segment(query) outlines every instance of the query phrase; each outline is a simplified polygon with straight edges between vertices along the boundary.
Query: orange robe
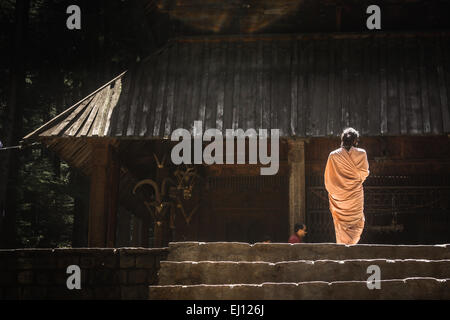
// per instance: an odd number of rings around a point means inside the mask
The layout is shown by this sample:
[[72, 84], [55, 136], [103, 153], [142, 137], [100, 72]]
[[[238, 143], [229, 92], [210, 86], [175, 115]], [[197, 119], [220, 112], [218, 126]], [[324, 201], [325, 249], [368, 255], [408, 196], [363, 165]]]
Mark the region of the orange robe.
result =
[[366, 153], [364, 149], [352, 147], [348, 152], [345, 148], [340, 148], [330, 153], [326, 166], [324, 177], [325, 187], [328, 192], [329, 204], [334, 223], [337, 243], [346, 244], [356, 244], [359, 240], [364, 227], [364, 200], [363, 183], [369, 174], [369, 166]]

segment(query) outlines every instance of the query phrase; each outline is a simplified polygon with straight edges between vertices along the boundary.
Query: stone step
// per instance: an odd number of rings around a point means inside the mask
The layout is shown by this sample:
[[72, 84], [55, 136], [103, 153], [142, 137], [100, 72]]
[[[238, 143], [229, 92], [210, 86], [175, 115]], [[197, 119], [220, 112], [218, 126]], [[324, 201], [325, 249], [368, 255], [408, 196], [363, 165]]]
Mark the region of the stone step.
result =
[[292, 261], [272, 263], [264, 262], [222, 262], [218, 261], [184, 262], [162, 261], [158, 276], [160, 285], [230, 284], [258, 284], [266, 282], [291, 282], [324, 281], [328, 282], [337, 281], [366, 281], [373, 272], [367, 273], [368, 267], [372, 265], [379, 266], [381, 279], [401, 279], [411, 277], [450, 278], [450, 260], [416, 260], [412, 259], [398, 260], [376, 259], [355, 259], [353, 260], [344, 260]]
[[365, 299], [394, 299], [398, 300], [405, 299], [450, 299], [450, 279], [417, 278], [385, 280], [380, 281], [381, 288], [369, 290], [366, 281], [349, 281], [327, 282], [320, 281], [295, 283], [275, 283], [228, 285], [224, 284], [220, 285], [185, 285], [149, 286], [149, 299], [154, 300], [299, 300], [303, 299], [307, 300], [356, 299], [360, 300]]
[[450, 244], [436, 245], [397, 245], [361, 244], [349, 246], [331, 243], [311, 244], [301, 244], [273, 243], [269, 244], [259, 243], [253, 244], [233, 242], [213, 242], [209, 243], [197, 242], [178, 242], [169, 244], [169, 250], [168, 261], [259, 261], [274, 262], [304, 260], [321, 260], [325, 259], [334, 260], [363, 259], [426, 259], [431, 260], [450, 259]]

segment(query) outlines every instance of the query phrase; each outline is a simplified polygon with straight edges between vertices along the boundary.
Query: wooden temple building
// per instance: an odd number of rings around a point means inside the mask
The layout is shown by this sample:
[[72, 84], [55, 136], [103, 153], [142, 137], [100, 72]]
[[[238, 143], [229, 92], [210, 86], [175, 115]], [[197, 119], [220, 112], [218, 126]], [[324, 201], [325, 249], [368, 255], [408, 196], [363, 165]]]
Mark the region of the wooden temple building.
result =
[[[78, 169], [90, 179], [90, 198], [88, 228], [88, 245], [92, 247], [143, 246], [165, 246], [170, 241], [238, 241], [255, 243], [267, 236], [274, 242], [286, 242], [296, 222], [306, 223], [308, 230], [307, 242], [334, 242], [334, 231], [323, 181], [323, 173], [329, 152], [339, 147], [339, 135], [346, 126], [355, 127], [361, 134], [360, 147], [367, 150], [371, 174], [365, 183], [365, 204], [366, 226], [361, 243], [442, 243], [450, 241], [450, 40], [449, 23], [431, 1], [381, 1], [382, 30], [367, 30], [365, 8], [370, 4], [363, 1], [228, 1], [179, 1], [157, 2], [151, 14], [166, 14], [179, 32], [162, 47], [24, 138], [23, 144], [40, 141], [70, 165]], [[249, 164], [177, 166], [170, 162], [171, 134], [177, 128], [191, 129], [196, 120], [202, 121], [204, 128], [231, 129], [280, 129], [280, 164], [278, 174], [271, 176], [260, 176], [260, 165]]]

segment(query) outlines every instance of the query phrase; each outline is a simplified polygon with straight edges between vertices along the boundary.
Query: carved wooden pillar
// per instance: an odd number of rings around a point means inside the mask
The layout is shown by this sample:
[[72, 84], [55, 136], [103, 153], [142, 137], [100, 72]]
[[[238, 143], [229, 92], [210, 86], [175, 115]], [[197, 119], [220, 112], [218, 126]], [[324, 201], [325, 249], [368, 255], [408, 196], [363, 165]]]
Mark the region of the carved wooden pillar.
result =
[[305, 175], [305, 163], [304, 140], [290, 139], [288, 142], [289, 183], [289, 234], [292, 234], [294, 230], [294, 225], [297, 223], [306, 223], [306, 208], [305, 204], [306, 198]]
[[111, 143], [100, 140], [95, 140], [91, 142], [91, 156], [92, 166], [90, 178], [90, 195], [89, 216], [88, 247], [114, 247], [116, 226], [117, 200], [119, 173], [119, 167], [116, 153]]
[[118, 158], [117, 149], [111, 144], [109, 153], [110, 159], [108, 169], [108, 185], [106, 186], [107, 192], [108, 215], [107, 228], [107, 240], [106, 247], [115, 247], [116, 238], [117, 222], [118, 201], [119, 195], [120, 171], [120, 164]]

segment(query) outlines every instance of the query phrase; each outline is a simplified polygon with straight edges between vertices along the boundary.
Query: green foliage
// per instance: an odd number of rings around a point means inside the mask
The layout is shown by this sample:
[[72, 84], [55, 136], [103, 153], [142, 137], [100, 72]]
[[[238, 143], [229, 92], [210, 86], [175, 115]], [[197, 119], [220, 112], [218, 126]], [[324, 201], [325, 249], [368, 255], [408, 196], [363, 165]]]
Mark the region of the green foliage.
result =
[[18, 237], [23, 247], [51, 247], [70, 246], [72, 237], [73, 215], [74, 200], [69, 189], [69, 176], [70, 172], [67, 164], [61, 163], [61, 172], [59, 177], [55, 175], [53, 164], [48, 154], [37, 155], [39, 156], [31, 156], [20, 171], [18, 194], [18, 201], [20, 205], [18, 209]]

